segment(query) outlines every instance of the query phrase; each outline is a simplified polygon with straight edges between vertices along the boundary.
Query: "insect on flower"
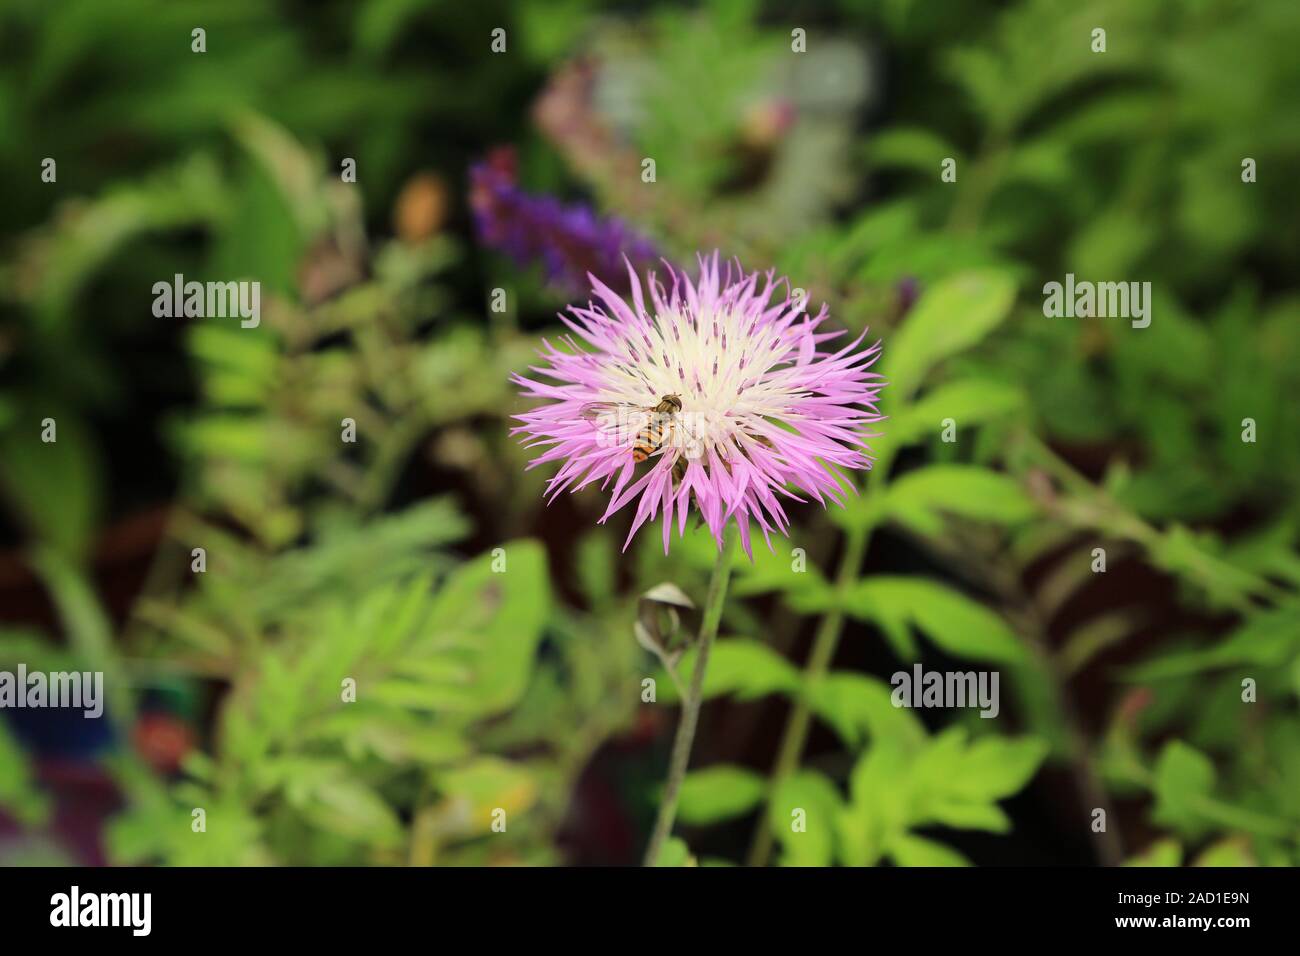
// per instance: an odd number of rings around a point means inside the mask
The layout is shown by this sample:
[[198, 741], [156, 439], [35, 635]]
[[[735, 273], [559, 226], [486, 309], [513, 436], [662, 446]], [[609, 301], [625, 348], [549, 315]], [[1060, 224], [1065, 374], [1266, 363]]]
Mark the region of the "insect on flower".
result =
[[544, 339], [535, 378], [513, 376], [525, 396], [549, 401], [517, 418], [529, 447], [546, 448], [528, 467], [561, 462], [548, 484], [548, 498], [598, 482], [612, 494], [601, 522], [635, 500], [636, 510], [625, 547], [640, 526], [663, 511], [663, 542], [667, 553], [674, 516], [681, 536], [693, 504], [720, 547], [724, 528], [734, 518], [742, 545], [752, 558], [750, 520], [757, 524], [771, 548], [771, 532], [788, 533], [789, 521], [781, 499], [840, 503], [853, 485], [842, 470], [870, 468], [865, 426], [880, 420], [876, 405], [883, 382], [870, 368], [879, 354], [879, 344], [859, 349], [866, 332], [835, 352], [818, 348], [845, 333], [821, 330], [829, 315], [825, 306], [813, 317], [785, 279], [745, 272], [734, 262], [720, 270], [718, 254], [700, 258], [697, 280], [668, 264], [669, 289], [649, 273], [645, 288], [629, 263], [630, 302], [590, 275], [595, 300], [559, 316], [570, 331], [556, 345]]
[[581, 411], [582, 416], [593, 420], [606, 419], [612, 412], [616, 417], [630, 409], [649, 414], [649, 418], [636, 435], [632, 450], [633, 461], [640, 464], [659, 451], [673, 428], [673, 417], [683, 409], [680, 395], [665, 395], [657, 405], [638, 409], [634, 406], [603, 402], [588, 403]]

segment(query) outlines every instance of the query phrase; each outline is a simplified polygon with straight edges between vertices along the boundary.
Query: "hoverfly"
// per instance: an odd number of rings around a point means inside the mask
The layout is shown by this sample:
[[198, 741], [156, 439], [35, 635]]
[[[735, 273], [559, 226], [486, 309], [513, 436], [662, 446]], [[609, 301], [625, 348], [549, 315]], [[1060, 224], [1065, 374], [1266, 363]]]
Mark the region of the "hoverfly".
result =
[[650, 406], [639, 406], [628, 403], [606, 402], [589, 403], [583, 406], [579, 414], [583, 419], [598, 420], [613, 414], [615, 426], [621, 426], [629, 415], [649, 415], [648, 420], [635, 437], [632, 449], [633, 462], [640, 464], [659, 451], [664, 444], [673, 425], [674, 416], [682, 411], [683, 405], [680, 395], [670, 394], [662, 397], [658, 404]]

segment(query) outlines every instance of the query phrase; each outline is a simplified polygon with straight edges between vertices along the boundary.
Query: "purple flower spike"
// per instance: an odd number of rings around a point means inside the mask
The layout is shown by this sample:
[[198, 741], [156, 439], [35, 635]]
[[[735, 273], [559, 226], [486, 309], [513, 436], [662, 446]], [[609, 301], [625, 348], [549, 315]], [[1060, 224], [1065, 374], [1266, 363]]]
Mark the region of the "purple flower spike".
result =
[[718, 254], [701, 258], [697, 282], [669, 265], [670, 291], [648, 274], [648, 305], [635, 269], [626, 263], [630, 302], [595, 276], [590, 277], [597, 303], [571, 307], [560, 318], [574, 334], [562, 336], [560, 348], [546, 341], [534, 373], [554, 383], [514, 375], [525, 396], [550, 400], [518, 418], [529, 446], [546, 448], [528, 467], [555, 461], [561, 465], [548, 484], [549, 501], [567, 488], [574, 491], [596, 482], [613, 488], [602, 522], [628, 504], [636, 503], [629, 539], [663, 510], [663, 547], [668, 551], [674, 518], [681, 537], [693, 502], [720, 548], [726, 522], [735, 518], [742, 545], [751, 558], [750, 518], [758, 524], [771, 550], [771, 532], [788, 533], [789, 522], [780, 497], [803, 502], [798, 493], [842, 505], [844, 492], [854, 486], [839, 469], [871, 468], [863, 427], [880, 419], [876, 404], [883, 381], [869, 369], [880, 353], [879, 343], [860, 350], [864, 335], [834, 352], [818, 347], [844, 333], [818, 331], [828, 316], [826, 306], [813, 318], [783, 279], [743, 272], [737, 262], [720, 275]]
[[616, 219], [601, 219], [585, 204], [565, 205], [553, 197], [529, 195], [517, 186], [514, 151], [500, 148], [470, 169], [470, 199], [479, 238], [486, 246], [502, 251], [523, 268], [540, 262], [548, 282], [567, 292], [579, 292], [587, 287], [586, 278], [591, 273], [617, 288], [625, 288], [624, 259], [644, 267], [659, 257], [653, 243]]

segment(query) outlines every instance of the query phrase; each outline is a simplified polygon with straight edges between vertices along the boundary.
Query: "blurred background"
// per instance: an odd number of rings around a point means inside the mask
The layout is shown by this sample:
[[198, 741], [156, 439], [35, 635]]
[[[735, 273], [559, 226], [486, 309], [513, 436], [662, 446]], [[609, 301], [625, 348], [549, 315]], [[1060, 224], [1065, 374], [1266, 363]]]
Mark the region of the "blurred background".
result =
[[[846, 509], [794, 506], [792, 536], [737, 562], [670, 861], [691, 863], [1295, 865], [1300, 859], [1300, 301], [1297, 297], [1300, 7], [1288, 0], [1011, 0], [588, 2], [6, 0], [0, 22], [0, 670], [102, 670], [109, 703], [100, 721], [57, 709], [0, 712], [0, 864], [616, 865], [638, 862], [657, 803], [677, 714], [672, 684], [644, 640], [680, 648], [698, 617], [641, 596], [666, 581], [699, 603], [714, 553], [708, 534], [690, 534], [668, 554], [648, 530], [621, 551], [630, 515], [597, 525], [606, 501], [595, 488], [543, 504], [546, 467], [528, 472], [509, 417], [526, 409], [507, 377], [527, 367], [567, 301], [587, 301], [586, 271], [620, 283], [622, 254], [641, 265], [713, 250], [788, 276], [845, 329], [882, 339], [886, 397], [876, 465]], [[889, 675], [919, 662], [929, 670], [998, 670], [1001, 713], [892, 708]], [[191, 280], [261, 282], [261, 323], [154, 316], [152, 286], [179, 273]], [[1152, 283], [1151, 323], [1044, 317], [1043, 283], [1078, 279]], [[790, 833], [791, 808], [809, 810], [809, 832]]]

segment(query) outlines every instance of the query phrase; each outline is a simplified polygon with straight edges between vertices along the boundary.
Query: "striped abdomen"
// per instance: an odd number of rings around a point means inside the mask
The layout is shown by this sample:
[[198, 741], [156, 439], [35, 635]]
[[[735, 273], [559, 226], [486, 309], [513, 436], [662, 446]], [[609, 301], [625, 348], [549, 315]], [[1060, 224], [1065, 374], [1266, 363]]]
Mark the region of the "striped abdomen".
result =
[[634, 462], [640, 463], [645, 461], [663, 445], [665, 428], [658, 415], [654, 415], [651, 421], [637, 436], [634, 443], [632, 453]]
[[634, 462], [638, 464], [644, 462], [662, 446], [673, 415], [683, 409], [680, 397], [676, 395], [667, 395], [654, 407], [648, 423], [638, 434], [635, 440], [632, 453]]

